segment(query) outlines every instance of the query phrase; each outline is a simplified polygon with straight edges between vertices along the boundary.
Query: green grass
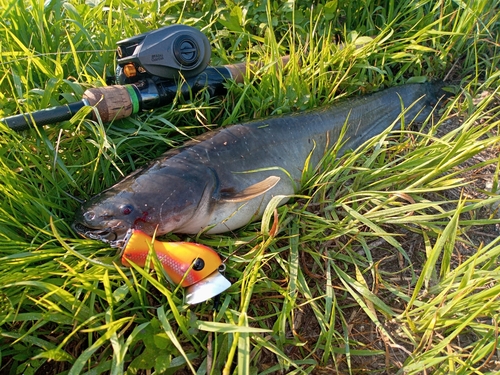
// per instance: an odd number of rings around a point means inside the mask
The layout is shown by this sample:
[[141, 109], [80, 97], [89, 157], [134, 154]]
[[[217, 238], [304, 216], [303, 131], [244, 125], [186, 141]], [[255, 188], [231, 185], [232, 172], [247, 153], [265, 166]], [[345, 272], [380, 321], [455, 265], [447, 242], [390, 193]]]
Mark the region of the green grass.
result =
[[[265, 62], [243, 85], [230, 85], [228, 95], [208, 101], [205, 94], [111, 124], [92, 123], [77, 114], [73, 120], [20, 134], [0, 129], [0, 373], [10, 374], [149, 373], [241, 374], [308, 373], [493, 374], [499, 370], [500, 274], [498, 231], [499, 117], [500, 52], [499, 5], [492, 1], [328, 1], [311, 7], [307, 1], [204, 1], [26, 1], [0, 0], [0, 117], [79, 100], [85, 88], [102, 85], [113, 72], [115, 41], [179, 21], [199, 28], [211, 40], [213, 65], [258, 60]], [[214, 247], [227, 261], [226, 275], [233, 283], [215, 312], [211, 302], [189, 307], [183, 304], [183, 290], [169, 284], [162, 273], [122, 268], [115, 250], [95, 241], [77, 238], [69, 226], [80, 199], [86, 199], [168, 149], [209, 128], [266, 116], [313, 108], [347, 97], [413, 81], [446, 79], [455, 96], [426, 123], [391, 135], [382, 134], [359, 149], [336, 160], [334, 152], [326, 156], [321, 166], [304, 174], [304, 188], [294, 200], [278, 209], [278, 232], [269, 234], [275, 219], [271, 206], [263, 219], [234, 233], [188, 238]], [[286, 69], [279, 69], [274, 61], [287, 53], [293, 57]], [[490, 177], [490, 187], [473, 188], [474, 183]], [[168, 240], [187, 239], [173, 234]]]

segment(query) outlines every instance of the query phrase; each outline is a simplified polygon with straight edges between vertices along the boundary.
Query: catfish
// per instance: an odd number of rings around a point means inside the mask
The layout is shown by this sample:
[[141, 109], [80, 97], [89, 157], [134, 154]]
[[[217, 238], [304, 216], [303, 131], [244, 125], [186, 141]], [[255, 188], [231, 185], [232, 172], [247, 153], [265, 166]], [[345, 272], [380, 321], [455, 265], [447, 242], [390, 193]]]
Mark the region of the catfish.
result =
[[[191, 141], [180, 148], [167, 153], [85, 202], [77, 212], [73, 227], [82, 236], [100, 240], [119, 247], [129, 230], [139, 230], [149, 235], [160, 236], [171, 232], [176, 233], [196, 234], [203, 231], [209, 234], [221, 233], [237, 229], [261, 217], [267, 205], [275, 195], [290, 196], [300, 191], [302, 174], [307, 165], [314, 168], [337, 142], [342, 142], [336, 157], [341, 156], [347, 150], [353, 150], [391, 126], [398, 130], [402, 122], [421, 121], [428, 117], [437, 101], [441, 85], [437, 83], [408, 84], [353, 98], [328, 106], [306, 111], [242, 123], [207, 133], [199, 140]], [[279, 204], [287, 203], [285, 197]]]

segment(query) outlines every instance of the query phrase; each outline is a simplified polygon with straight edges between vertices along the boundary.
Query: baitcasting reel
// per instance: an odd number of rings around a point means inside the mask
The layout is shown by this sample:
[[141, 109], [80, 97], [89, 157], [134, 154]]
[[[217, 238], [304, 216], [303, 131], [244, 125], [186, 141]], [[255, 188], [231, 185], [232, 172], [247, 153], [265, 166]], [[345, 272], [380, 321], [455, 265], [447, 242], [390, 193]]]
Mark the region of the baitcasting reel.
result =
[[176, 80], [181, 76], [185, 78], [195, 77], [207, 68], [211, 55], [211, 50], [208, 38], [198, 30], [185, 25], [173, 25], [165, 27], [117, 42], [117, 65], [116, 78], [118, 84], [128, 84], [149, 78]]

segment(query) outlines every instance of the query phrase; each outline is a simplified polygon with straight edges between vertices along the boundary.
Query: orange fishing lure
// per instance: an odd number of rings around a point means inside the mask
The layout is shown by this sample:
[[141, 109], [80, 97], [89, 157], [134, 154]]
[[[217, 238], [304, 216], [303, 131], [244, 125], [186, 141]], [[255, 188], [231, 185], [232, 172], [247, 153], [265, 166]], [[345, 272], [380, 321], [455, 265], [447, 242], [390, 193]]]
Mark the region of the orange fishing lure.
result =
[[175, 284], [179, 284], [184, 287], [188, 287], [187, 302], [191, 304], [201, 302], [210, 298], [226, 289], [232, 284], [217, 271], [222, 264], [220, 257], [214, 250], [206, 246], [200, 244], [187, 242], [169, 242], [153, 241], [152, 237], [138, 230], [132, 230], [128, 235], [122, 254], [122, 264], [126, 266], [130, 266], [130, 261], [142, 267], [146, 264], [147, 257], [151, 244], [155, 252], [166, 273]]

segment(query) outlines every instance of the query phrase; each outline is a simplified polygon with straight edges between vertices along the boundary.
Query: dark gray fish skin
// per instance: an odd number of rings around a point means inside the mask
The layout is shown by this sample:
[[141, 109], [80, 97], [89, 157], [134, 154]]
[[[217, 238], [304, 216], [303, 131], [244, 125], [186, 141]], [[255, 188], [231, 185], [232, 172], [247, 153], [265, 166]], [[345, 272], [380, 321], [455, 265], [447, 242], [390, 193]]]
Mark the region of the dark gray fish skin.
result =
[[345, 144], [338, 155], [348, 149], [355, 149], [369, 139], [382, 132], [400, 117], [402, 108], [406, 109], [405, 122], [422, 120], [428, 116], [437, 98], [438, 84], [409, 84], [349, 100], [324, 108], [236, 125], [211, 133], [201, 141], [165, 155], [84, 203], [76, 215], [74, 229], [84, 236], [118, 245], [130, 228], [139, 229], [150, 235], [160, 235], [172, 232], [194, 234], [204, 230], [210, 233], [220, 233], [239, 228], [262, 215], [268, 202], [276, 195], [289, 195], [299, 191], [302, 171], [309, 155], [311, 167], [316, 166], [324, 155], [337, 141], [344, 125], [348, 118], [348, 128], [344, 138]]

